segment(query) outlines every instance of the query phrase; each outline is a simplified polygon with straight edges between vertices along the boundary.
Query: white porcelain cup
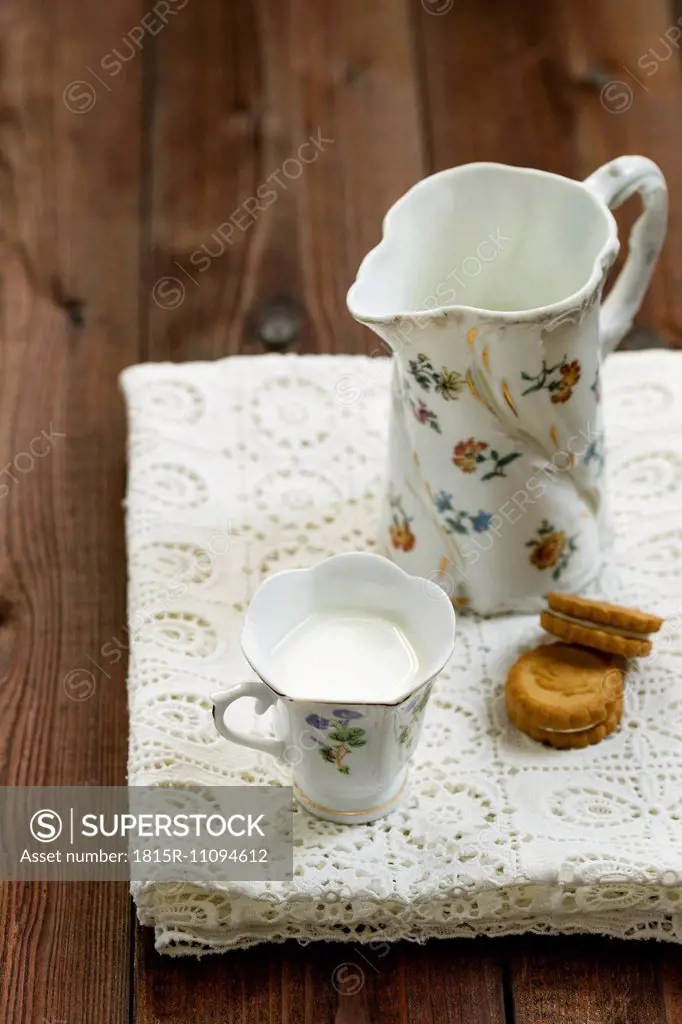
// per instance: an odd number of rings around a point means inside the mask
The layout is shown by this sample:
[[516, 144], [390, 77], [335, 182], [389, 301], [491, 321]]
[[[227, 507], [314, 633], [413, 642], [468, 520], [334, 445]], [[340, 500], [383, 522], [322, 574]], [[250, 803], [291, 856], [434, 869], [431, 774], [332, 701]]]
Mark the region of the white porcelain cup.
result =
[[[398, 804], [405, 788], [407, 764], [415, 751], [433, 682], [452, 654], [455, 636], [455, 616], [449, 596], [435, 582], [409, 575], [387, 559], [367, 552], [335, 555], [312, 568], [287, 571], [268, 577], [255, 593], [247, 613], [242, 636], [242, 652], [259, 677], [213, 696], [215, 728], [229, 741], [266, 752], [292, 765], [295, 796], [307, 810], [323, 819], [344, 823], [365, 823], [384, 816]], [[409, 674], [397, 674], [392, 693], [387, 691], [391, 679], [382, 670], [381, 687], [350, 654], [352, 633], [346, 650], [332, 647], [319, 658], [313, 684], [290, 678], [278, 653], [296, 632], [322, 621], [333, 625], [342, 616], [346, 624], [370, 622], [379, 629], [396, 630], [411, 658]], [[231, 727], [225, 718], [231, 704], [242, 697], [255, 698], [258, 715], [274, 705], [280, 734], [276, 739], [259, 732], [243, 732]], [[339, 666], [345, 657], [351, 667], [346, 685], [340, 680]]]

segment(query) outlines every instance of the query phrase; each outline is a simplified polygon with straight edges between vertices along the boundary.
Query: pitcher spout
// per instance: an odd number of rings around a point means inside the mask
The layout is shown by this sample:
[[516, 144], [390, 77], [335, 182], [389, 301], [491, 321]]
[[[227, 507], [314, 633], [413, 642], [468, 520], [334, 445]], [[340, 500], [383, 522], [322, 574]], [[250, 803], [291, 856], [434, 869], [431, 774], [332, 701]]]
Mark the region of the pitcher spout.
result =
[[619, 250], [615, 219], [595, 194], [581, 184], [555, 174], [480, 162], [440, 172], [414, 185], [385, 215], [381, 242], [364, 258], [346, 300], [352, 317], [374, 329], [393, 346], [390, 335], [401, 319], [418, 326], [474, 313], [502, 324], [536, 321], [540, 313], [552, 318], [583, 305], [598, 288]]
[[[358, 270], [355, 281], [347, 293], [347, 307], [354, 319], [372, 329], [382, 340], [394, 356], [404, 351], [409, 343], [435, 323], [442, 327], [446, 320], [452, 325], [463, 322], [464, 308], [456, 304], [456, 291], [451, 281], [437, 282], [430, 291], [415, 279], [415, 260], [405, 260], [405, 252], [414, 251], [409, 236], [409, 224], [397, 231], [392, 222], [395, 206], [384, 220], [382, 240], [363, 260]], [[418, 298], [415, 288], [421, 288], [425, 293]]]

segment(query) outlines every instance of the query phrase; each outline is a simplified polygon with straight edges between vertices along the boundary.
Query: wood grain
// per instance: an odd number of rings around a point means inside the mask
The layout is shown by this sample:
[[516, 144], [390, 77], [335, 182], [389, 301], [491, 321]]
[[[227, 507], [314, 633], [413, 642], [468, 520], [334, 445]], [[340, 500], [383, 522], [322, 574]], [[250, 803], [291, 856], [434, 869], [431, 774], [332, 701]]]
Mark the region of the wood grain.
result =
[[517, 946], [523, 950], [512, 957], [511, 978], [515, 1024], [573, 1024], [578, 1020], [592, 1024], [659, 1024], [667, 1020], [664, 997], [659, 982], [660, 953], [656, 945], [614, 941], [606, 942], [584, 937], [577, 940], [553, 938], [550, 946], [540, 940], [520, 939]]
[[424, 115], [431, 143], [430, 171], [473, 161], [487, 160], [542, 168], [575, 177], [579, 170], [571, 136], [574, 113], [562, 55], [561, 28], [558, 3], [543, 0], [492, 0], [483, 6], [474, 0], [457, 0], [446, 14], [439, 16], [429, 13], [434, 4], [424, 3], [418, 20], [425, 90]]
[[139, 930], [137, 937], [135, 980], [136, 998], [134, 1020], [150, 1024], [178, 1024], [187, 1020], [228, 1022], [233, 1024], [341, 1024], [346, 1019], [355, 1024], [364, 1024], [362, 984], [359, 991], [354, 991], [354, 965], [344, 963], [348, 959], [347, 950], [342, 946], [323, 943], [303, 948], [295, 943], [234, 952], [222, 957], [209, 956], [198, 962], [193, 959], [172, 960], [155, 953], [150, 930]]
[[[124, 622], [125, 557], [120, 503], [124, 478], [124, 423], [116, 382], [118, 370], [137, 359], [138, 248], [137, 225], [140, 183], [139, 64], [105, 87], [89, 72], [141, 17], [141, 5], [130, 0], [100, 10], [69, 1], [49, 6], [33, 0], [13, 0], [3, 5], [0, 80], [0, 194], [2, 206], [2, 346], [0, 350], [0, 465], [12, 467], [0, 490], [0, 575], [4, 605], [0, 633], [0, 755], [2, 785], [125, 783], [126, 734], [125, 665], [99, 672], [89, 661]], [[128, 1021], [129, 903], [126, 885], [3, 885], [0, 896], [3, 971], [0, 975], [0, 1018], [13, 1024], [64, 1020], [71, 1024]], [[82, 114], [69, 110], [62, 96], [73, 80], [80, 80], [65, 98]], [[32, 441], [43, 432], [54, 434], [50, 446]]]
[[145, 348], [150, 360], [206, 359], [238, 352], [242, 346], [245, 315], [253, 282], [253, 268], [264, 229], [264, 214], [257, 214], [251, 223], [241, 204], [254, 196], [263, 179], [263, 148], [269, 150], [273, 121], [263, 107], [263, 58], [258, 30], [258, 11], [252, 2], [236, 4], [188, 3], [155, 40], [147, 85], [150, 105], [148, 258], [143, 269], [141, 299], [145, 324]]
[[658, 968], [658, 973], [661, 983], [667, 1024], [674, 1024], [682, 1019], [682, 972], [680, 968], [680, 959], [679, 952], [676, 947], [671, 946], [657, 950], [655, 957]]
[[[668, 45], [664, 34], [676, 22], [672, 6], [667, 0], [650, 0], [645, 6], [634, 0], [603, 0], [597, 6], [584, 0], [562, 7], [568, 48], [569, 74], [576, 87], [575, 145], [580, 157], [581, 176], [621, 153], [642, 153], [658, 163], [666, 177], [671, 195], [670, 222], [667, 240], [650, 288], [636, 323], [657, 330], [666, 344], [676, 347], [682, 346], [682, 269], [679, 264], [679, 253], [682, 242], [682, 220], [676, 199], [682, 187], [682, 166], [678, 137], [673, 127], [682, 117], [682, 69], [679, 46]], [[618, 217], [623, 244], [628, 235], [624, 233], [639, 212], [633, 199]]]
[[225, 1020], [233, 1024], [438, 1024], [505, 1024], [498, 945], [484, 942], [434, 942], [424, 947], [401, 943], [393, 946], [379, 941], [367, 945], [318, 943], [303, 948], [295, 943], [235, 952], [221, 958], [209, 957], [201, 961], [173, 961], [156, 955], [149, 933], [139, 936], [136, 983], [136, 1019], [149, 1024], [173, 1024], [190, 1019], [201, 1021]]
[[[372, 1021], [383, 1021], [382, 1007], [395, 1001], [400, 1010], [396, 1020], [403, 1024], [465, 1024], [473, 1020], [482, 1024], [504, 1024], [505, 1020], [501, 962], [494, 947], [483, 939], [475, 942], [449, 941], [433, 941], [424, 946], [415, 947], [404, 943], [386, 953], [385, 960], [380, 961], [381, 973], [373, 978], [375, 999], [370, 1003]], [[399, 993], [397, 1001], [391, 993]]]
[[[349, 319], [344, 298], [362, 256], [378, 239], [381, 219], [388, 206], [423, 173], [416, 78], [407, 5], [401, 0], [349, 1], [335, 8], [309, 0], [264, 0], [257, 4], [189, 4], [156, 42], [153, 84], [151, 265], [142, 290], [149, 298], [149, 355], [155, 359], [207, 358], [239, 351], [263, 351], [263, 342], [280, 340], [299, 351], [367, 350], [375, 345], [372, 334]], [[157, 285], [168, 276], [178, 279], [170, 285]]]

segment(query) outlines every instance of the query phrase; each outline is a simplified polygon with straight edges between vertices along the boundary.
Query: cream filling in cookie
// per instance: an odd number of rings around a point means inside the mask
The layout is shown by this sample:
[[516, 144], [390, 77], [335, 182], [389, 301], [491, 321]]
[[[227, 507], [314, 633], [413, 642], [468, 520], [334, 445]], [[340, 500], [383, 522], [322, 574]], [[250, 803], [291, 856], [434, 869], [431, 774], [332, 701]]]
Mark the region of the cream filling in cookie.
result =
[[575, 734], [589, 731], [604, 723], [606, 720], [593, 723], [585, 727], [570, 729], [562, 729], [550, 728], [542, 726], [540, 728], [542, 732], [557, 734]]
[[649, 634], [644, 632], [638, 632], [631, 630], [622, 629], [606, 625], [592, 621], [584, 620], [548, 608], [547, 611], [556, 618], [588, 629], [596, 629], [611, 635], [618, 636], [626, 639], [641, 640], [645, 640], [649, 639]]

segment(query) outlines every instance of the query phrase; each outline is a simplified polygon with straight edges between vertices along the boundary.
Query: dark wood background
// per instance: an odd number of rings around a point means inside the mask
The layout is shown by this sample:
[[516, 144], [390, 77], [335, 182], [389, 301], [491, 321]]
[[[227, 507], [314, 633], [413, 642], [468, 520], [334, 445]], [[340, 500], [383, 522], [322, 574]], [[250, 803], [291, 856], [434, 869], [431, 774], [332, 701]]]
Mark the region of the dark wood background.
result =
[[[124, 783], [127, 734], [124, 664], [83, 677], [96, 653], [125, 623], [125, 557], [121, 503], [125, 478], [124, 415], [116, 375], [139, 360], [187, 360], [261, 351], [275, 337], [299, 351], [369, 351], [375, 342], [346, 313], [344, 295], [363, 253], [376, 242], [382, 213], [409, 185], [435, 169], [480, 158], [533, 165], [581, 178], [614, 155], [643, 152], [660, 162], [670, 184], [673, 211], [665, 253], [629, 344], [682, 344], [682, 83], [678, 46], [661, 40], [682, 12], [663, 0], [193, 0], [169, 0], [139, 33], [152, 1], [6, 0], [0, 7], [0, 185], [2, 249], [2, 336], [0, 374], [0, 764], [2, 785]], [[357, 946], [263, 947], [201, 962], [157, 957], [148, 933], [137, 928], [125, 885], [14, 885], [0, 890], [0, 1020], [13, 1024], [179, 1024], [183, 1022], [498, 1024], [672, 1024], [682, 1021], [682, 971], [677, 947], [575, 938], [399, 944], [382, 956]], [[334, 142], [285, 189], [203, 274], [195, 274], [189, 258], [298, 147], [318, 131]], [[28, 471], [31, 440], [49, 429], [65, 435]], [[170, 290], [153, 289], [166, 275], [183, 281], [184, 301], [169, 309]]]

